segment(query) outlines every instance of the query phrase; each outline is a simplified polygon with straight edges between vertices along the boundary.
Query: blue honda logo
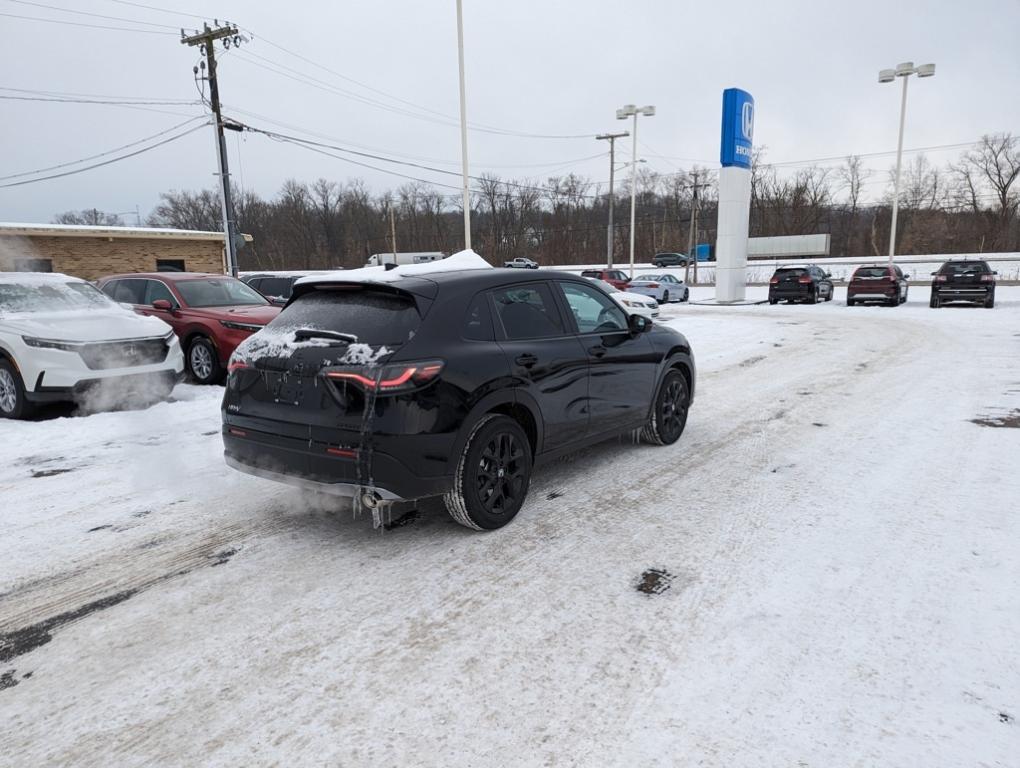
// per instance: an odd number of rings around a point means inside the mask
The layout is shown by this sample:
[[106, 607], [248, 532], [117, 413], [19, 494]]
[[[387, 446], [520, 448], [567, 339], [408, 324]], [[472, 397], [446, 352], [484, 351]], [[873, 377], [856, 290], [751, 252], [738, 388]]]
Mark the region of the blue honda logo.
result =
[[752, 155], [755, 109], [753, 97], [741, 89], [731, 88], [723, 92], [722, 136], [720, 157], [723, 167], [733, 166], [750, 168]]

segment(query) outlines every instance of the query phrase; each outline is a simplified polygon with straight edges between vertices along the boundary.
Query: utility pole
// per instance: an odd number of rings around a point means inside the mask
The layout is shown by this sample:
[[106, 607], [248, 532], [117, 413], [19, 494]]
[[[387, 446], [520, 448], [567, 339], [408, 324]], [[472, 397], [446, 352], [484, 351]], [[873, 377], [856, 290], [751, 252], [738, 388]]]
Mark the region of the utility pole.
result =
[[217, 65], [215, 55], [215, 41], [222, 39], [224, 47], [239, 46], [242, 39], [236, 26], [226, 23], [222, 26], [215, 20], [216, 28], [210, 28], [207, 23], [203, 23], [203, 30], [192, 35], [186, 35], [181, 29], [181, 43], [192, 47], [199, 46], [206, 60], [202, 65], [207, 67], [207, 77], [210, 87], [210, 105], [213, 112], [220, 182], [225, 247], [228, 272], [235, 277], [238, 275], [237, 250], [239, 240], [231, 195], [228, 160], [223, 130], [224, 124], [222, 119], [217, 76]]
[[464, 221], [464, 250], [472, 250], [471, 235], [471, 223], [467, 135], [466, 101], [463, 34], [462, 5], [462, 0], [456, 0], [457, 31], [458, 41], [459, 89], [462, 162], [462, 198]]
[[[698, 284], [698, 258], [697, 249], [698, 217], [700, 204], [699, 189], [705, 187], [708, 183], [698, 183], [699, 171], [695, 170], [692, 173], [692, 204], [691, 216], [689, 221], [688, 256], [693, 257], [694, 277], [693, 284]], [[685, 270], [685, 283], [692, 263], [688, 261]]]
[[391, 241], [393, 257], [393, 264], [397, 266], [397, 254], [395, 230], [395, 220], [393, 204], [392, 203], [389, 207], [390, 222], [391, 228]]
[[607, 237], [607, 268], [612, 270], [613, 266], [614, 234], [614, 182], [615, 160], [615, 139], [630, 136], [629, 132], [624, 131], [619, 133], [611, 134], [601, 134], [594, 137], [598, 140], [608, 140], [610, 147], [610, 167], [609, 190], [609, 215]]

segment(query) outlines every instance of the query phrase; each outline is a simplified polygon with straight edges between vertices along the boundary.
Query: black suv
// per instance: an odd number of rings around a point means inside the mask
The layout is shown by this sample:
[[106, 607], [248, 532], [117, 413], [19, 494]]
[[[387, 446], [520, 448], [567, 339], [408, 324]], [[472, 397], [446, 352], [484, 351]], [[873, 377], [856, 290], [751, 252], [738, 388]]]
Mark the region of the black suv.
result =
[[769, 303], [773, 305], [782, 300], [814, 304], [821, 300], [832, 301], [834, 289], [830, 274], [816, 265], [808, 264], [806, 265], [790, 265], [779, 267], [770, 280], [768, 296]]
[[945, 302], [961, 301], [974, 302], [982, 305], [986, 308], [994, 308], [996, 271], [991, 270], [986, 261], [946, 261], [937, 272], [933, 272], [930, 302], [930, 308], [938, 308]]
[[534, 464], [639, 428], [647, 442], [671, 445], [682, 435], [695, 388], [695, 364], [685, 336], [640, 316], [626, 314], [612, 298], [589, 281], [567, 273], [478, 269], [381, 278], [376, 282], [351, 282], [338, 275], [297, 283], [291, 301], [271, 324], [239, 347], [231, 361], [222, 410], [225, 455], [228, 465], [249, 473], [356, 499], [355, 503], [375, 510], [395, 501], [442, 495], [455, 521], [475, 529], [496, 529], [513, 519], [525, 500]]
[[685, 266], [694, 262], [693, 257], [679, 253], [658, 253], [652, 259], [653, 265], [657, 268]]
[[242, 276], [240, 279], [263, 295], [272, 303], [278, 306], [284, 305], [290, 297], [292, 292], [294, 283], [300, 278], [315, 273], [305, 272], [288, 273], [282, 272], [274, 272], [270, 273], [259, 273]]

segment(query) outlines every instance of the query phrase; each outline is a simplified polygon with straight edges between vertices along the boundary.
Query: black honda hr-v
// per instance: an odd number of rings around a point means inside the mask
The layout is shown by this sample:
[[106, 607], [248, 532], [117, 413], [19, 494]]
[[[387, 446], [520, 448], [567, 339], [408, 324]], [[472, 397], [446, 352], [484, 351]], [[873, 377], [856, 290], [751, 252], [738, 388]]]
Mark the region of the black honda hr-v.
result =
[[627, 313], [595, 284], [571, 274], [545, 271], [533, 273], [489, 268], [401, 275], [399, 269], [355, 282], [340, 273], [301, 281], [281, 315], [239, 347], [230, 363], [222, 414], [226, 462], [237, 470], [352, 498], [375, 511], [391, 502], [441, 495], [454, 520], [474, 529], [499, 529], [515, 516], [525, 500], [534, 464], [635, 429], [651, 444], [673, 444], [682, 434], [695, 390], [695, 365], [690, 347], [682, 333]]

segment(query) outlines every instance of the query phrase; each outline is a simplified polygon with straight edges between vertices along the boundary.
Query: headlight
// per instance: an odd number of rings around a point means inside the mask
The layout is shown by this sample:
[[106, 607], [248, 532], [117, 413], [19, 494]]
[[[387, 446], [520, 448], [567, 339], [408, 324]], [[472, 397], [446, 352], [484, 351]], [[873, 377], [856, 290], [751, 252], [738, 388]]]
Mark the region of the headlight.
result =
[[168, 346], [172, 345], [176, 337], [176, 332], [172, 329], [166, 333], [163, 339]]
[[260, 330], [264, 327], [263, 325], [221, 320], [220, 322], [223, 327], [233, 330], [256, 332]]
[[56, 349], [66, 351], [76, 351], [80, 345], [78, 343], [32, 337], [22, 336], [24, 343], [30, 347], [41, 348]]
[[636, 307], [641, 306], [640, 304], [632, 301], [630, 300], [624, 299], [622, 300], [625, 305], [629, 307]]

